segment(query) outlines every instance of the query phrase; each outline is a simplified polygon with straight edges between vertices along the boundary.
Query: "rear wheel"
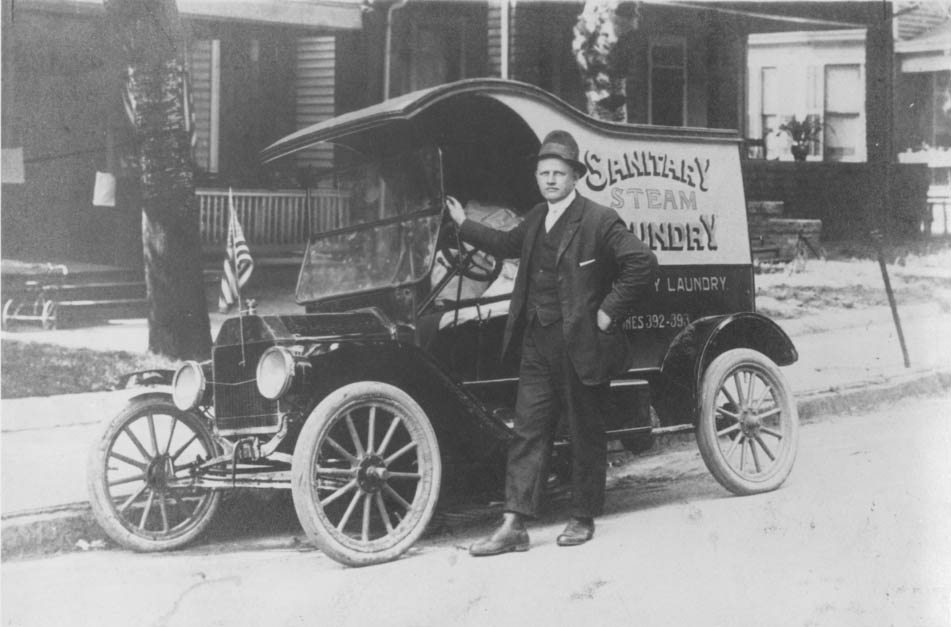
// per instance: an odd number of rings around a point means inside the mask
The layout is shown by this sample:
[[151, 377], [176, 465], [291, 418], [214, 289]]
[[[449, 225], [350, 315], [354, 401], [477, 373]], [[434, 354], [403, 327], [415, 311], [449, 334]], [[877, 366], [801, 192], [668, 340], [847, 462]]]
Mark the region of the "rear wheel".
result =
[[393, 560], [408, 550], [423, 533], [435, 510], [441, 482], [441, 461], [435, 433], [421, 407], [407, 394], [394, 386], [379, 382], [365, 381], [350, 384], [334, 391], [313, 410], [299, 436], [292, 463], [292, 489], [294, 502], [301, 524], [311, 541], [332, 559], [350, 566], [361, 566]]
[[779, 488], [791, 471], [798, 447], [798, 413], [789, 385], [776, 364], [759, 352], [747, 349], [733, 349], [717, 357], [704, 373], [701, 389], [700, 418], [697, 427], [697, 439], [701, 454], [709, 470], [722, 485], [735, 494], [744, 495], [765, 492]]
[[92, 510], [98, 522], [110, 537], [124, 547], [139, 551], [159, 551], [175, 549], [189, 543], [208, 526], [218, 506], [220, 494], [209, 489], [188, 486], [189, 466], [198, 460], [206, 460], [214, 455], [215, 447], [210, 431], [199, 416], [178, 410], [166, 396], [135, 399], [108, 424], [88, 459], [87, 482]]

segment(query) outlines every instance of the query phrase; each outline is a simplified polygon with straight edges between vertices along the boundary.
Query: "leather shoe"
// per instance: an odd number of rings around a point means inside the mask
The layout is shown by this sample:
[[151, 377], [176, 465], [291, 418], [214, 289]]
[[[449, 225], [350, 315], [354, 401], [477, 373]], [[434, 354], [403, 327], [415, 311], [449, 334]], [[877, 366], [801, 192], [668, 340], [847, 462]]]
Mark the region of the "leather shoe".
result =
[[470, 547], [469, 551], [472, 556], [488, 556], [511, 552], [521, 552], [529, 550], [529, 537], [522, 521], [510, 521], [506, 520], [493, 534], [488, 537], [476, 542]]
[[559, 546], [574, 546], [582, 544], [588, 541], [593, 537], [594, 531], [594, 521], [590, 518], [580, 518], [574, 517], [571, 518], [562, 534], [558, 536], [556, 541]]

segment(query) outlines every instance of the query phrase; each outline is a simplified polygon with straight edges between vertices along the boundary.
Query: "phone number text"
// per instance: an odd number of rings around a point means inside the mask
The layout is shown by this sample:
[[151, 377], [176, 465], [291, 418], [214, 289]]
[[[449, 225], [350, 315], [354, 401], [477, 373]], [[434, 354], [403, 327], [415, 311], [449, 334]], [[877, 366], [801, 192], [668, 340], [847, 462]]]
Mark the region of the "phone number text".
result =
[[626, 319], [622, 325], [623, 330], [665, 329], [670, 328], [682, 328], [688, 326], [691, 321], [690, 315], [685, 313], [660, 313], [656, 314], [635, 315]]

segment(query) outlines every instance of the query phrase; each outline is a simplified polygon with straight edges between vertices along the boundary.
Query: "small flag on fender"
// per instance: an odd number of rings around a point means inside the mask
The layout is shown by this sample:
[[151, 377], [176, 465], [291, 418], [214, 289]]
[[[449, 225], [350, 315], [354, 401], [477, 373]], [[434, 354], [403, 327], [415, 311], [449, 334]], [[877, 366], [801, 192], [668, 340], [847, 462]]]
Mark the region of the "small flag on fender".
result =
[[240, 224], [237, 218], [233, 202], [232, 192], [229, 188], [229, 211], [230, 215], [225, 258], [221, 280], [221, 292], [219, 299], [218, 308], [221, 313], [227, 313], [236, 301], [240, 302], [240, 290], [247, 282], [253, 270], [254, 264]]

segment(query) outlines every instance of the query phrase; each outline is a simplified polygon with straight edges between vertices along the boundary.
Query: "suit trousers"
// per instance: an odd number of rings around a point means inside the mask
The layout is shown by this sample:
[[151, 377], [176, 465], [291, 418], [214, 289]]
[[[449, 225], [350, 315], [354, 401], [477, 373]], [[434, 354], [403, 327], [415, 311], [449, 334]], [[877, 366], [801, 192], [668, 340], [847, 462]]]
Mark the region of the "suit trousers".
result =
[[513, 438], [509, 443], [506, 476], [506, 497], [505, 510], [532, 517], [536, 517], [547, 479], [550, 459], [559, 416], [564, 416], [571, 440], [572, 464], [571, 495], [571, 516], [592, 517], [602, 514], [606, 474], [606, 442], [603, 410], [610, 384], [591, 386], [582, 383], [569, 357], [561, 321], [543, 327], [533, 313], [531, 323], [526, 325], [523, 341]]

